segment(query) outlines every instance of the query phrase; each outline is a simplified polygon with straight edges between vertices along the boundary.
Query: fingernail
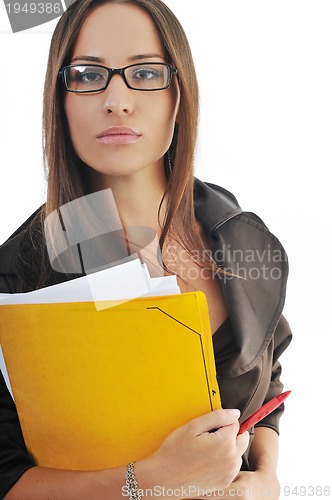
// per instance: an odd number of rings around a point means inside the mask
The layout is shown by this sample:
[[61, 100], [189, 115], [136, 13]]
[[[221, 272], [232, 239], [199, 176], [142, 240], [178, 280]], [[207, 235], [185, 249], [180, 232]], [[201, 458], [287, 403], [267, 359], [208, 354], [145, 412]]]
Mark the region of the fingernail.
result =
[[227, 409], [224, 411], [226, 411], [231, 415], [235, 417], [239, 418], [241, 413], [239, 409]]

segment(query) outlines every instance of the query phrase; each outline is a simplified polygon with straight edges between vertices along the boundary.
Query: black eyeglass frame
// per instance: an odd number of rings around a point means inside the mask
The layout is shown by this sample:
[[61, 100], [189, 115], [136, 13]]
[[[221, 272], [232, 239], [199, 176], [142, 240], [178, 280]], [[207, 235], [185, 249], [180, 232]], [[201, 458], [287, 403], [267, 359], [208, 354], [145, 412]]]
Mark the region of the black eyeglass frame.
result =
[[[128, 88], [137, 91], [147, 92], [154, 91], [163, 90], [169, 88], [171, 84], [173, 75], [178, 74], [178, 70], [175, 67], [168, 63], [150, 62], [146, 63], [142, 63], [138, 63], [132, 64], [122, 68], [110, 68], [102, 65], [96, 64], [74, 64], [62, 67], [58, 73], [58, 77], [62, 78], [66, 91], [76, 93], [92, 93], [101, 92], [105, 90], [108, 86], [112, 77], [116, 74], [122, 75], [123, 80]], [[139, 89], [131, 86], [128, 82], [125, 75], [125, 70], [132, 67], [139, 66], [144, 66], [144, 64], [153, 65], [159, 65], [165, 66], [169, 68], [169, 76], [168, 81], [166, 86], [160, 88], [152, 89]], [[97, 67], [102, 68], [108, 71], [108, 77], [105, 84], [102, 88], [94, 90], [73, 90], [69, 88], [66, 78], [66, 71], [73, 67], [78, 67], [76, 66], [80, 66]]]

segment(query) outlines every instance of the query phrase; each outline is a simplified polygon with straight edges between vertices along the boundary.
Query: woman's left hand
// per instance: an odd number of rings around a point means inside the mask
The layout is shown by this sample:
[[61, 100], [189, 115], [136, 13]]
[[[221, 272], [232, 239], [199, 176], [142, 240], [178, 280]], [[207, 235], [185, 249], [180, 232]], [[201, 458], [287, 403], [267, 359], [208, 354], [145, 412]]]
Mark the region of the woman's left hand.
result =
[[252, 500], [253, 498], [262, 499], [267, 498], [270, 500], [278, 500], [280, 495], [280, 487], [278, 479], [275, 473], [261, 468], [253, 472], [241, 471], [233, 482], [228, 487], [223, 490], [223, 495], [221, 496], [219, 491], [215, 496], [209, 497], [218, 500], [226, 499], [242, 500]]

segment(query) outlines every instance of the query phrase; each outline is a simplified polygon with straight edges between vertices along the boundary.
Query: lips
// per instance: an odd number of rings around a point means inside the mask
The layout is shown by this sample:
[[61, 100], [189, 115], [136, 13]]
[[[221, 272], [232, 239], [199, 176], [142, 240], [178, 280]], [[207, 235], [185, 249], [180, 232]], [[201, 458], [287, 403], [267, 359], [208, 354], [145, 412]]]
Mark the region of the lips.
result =
[[135, 142], [139, 140], [141, 136], [141, 134], [135, 130], [129, 127], [119, 126], [113, 126], [103, 131], [97, 135], [97, 142], [105, 144], [129, 144]]

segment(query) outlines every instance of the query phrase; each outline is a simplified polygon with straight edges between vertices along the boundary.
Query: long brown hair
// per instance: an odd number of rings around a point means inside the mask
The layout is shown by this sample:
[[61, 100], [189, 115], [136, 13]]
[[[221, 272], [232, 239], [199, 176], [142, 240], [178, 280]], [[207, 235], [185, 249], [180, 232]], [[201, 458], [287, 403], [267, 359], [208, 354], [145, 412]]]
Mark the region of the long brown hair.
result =
[[180, 99], [176, 128], [170, 150], [170, 156], [173, 168], [170, 176], [167, 171], [168, 182], [166, 194], [167, 204], [166, 216], [163, 222], [160, 244], [162, 248], [168, 234], [176, 235], [178, 242], [191, 254], [205, 255], [204, 246], [197, 232], [194, 208], [194, 182], [193, 167], [198, 125], [198, 106], [199, 98], [197, 78], [190, 48], [186, 35], [179, 21], [169, 8], [160, 0], [76, 0], [61, 17], [56, 27], [52, 38], [45, 81], [44, 95], [43, 128], [44, 160], [48, 181], [47, 201], [45, 206], [44, 217], [63, 205], [86, 194], [88, 190], [84, 176], [84, 164], [77, 155], [72, 145], [63, 103], [65, 91], [58, 75], [61, 68], [70, 63], [73, 47], [84, 20], [92, 9], [106, 3], [125, 3], [135, 5], [145, 11], [152, 19], [159, 33], [165, 52], [166, 59], [177, 68]]

